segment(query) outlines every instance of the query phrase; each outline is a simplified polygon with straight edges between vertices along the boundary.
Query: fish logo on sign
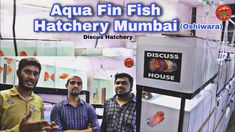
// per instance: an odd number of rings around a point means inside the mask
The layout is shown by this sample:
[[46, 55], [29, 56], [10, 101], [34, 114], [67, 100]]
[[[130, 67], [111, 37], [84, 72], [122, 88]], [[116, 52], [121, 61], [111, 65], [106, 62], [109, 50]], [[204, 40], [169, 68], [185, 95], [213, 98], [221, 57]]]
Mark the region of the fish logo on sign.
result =
[[230, 19], [232, 15], [232, 10], [230, 6], [225, 4], [223, 5], [218, 6], [215, 13], [217, 18], [222, 21], [225, 21]]
[[154, 58], [150, 60], [149, 63], [149, 67], [152, 72], [156, 71], [161, 72], [173, 72], [177, 70], [177, 64], [173, 61], [165, 59], [156, 59]]
[[144, 77], [147, 78], [159, 80], [169, 81], [176, 82], [180, 82], [181, 71], [182, 53], [171, 52], [155, 51], [145, 51], [144, 56]]

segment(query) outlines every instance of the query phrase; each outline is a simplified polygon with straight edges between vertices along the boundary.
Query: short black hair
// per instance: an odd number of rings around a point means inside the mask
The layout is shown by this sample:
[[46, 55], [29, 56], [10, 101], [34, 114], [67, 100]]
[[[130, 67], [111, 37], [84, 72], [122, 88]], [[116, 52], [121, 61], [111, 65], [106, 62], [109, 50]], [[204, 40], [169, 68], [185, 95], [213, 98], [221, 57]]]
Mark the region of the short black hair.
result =
[[115, 83], [118, 78], [127, 77], [130, 83], [130, 87], [132, 90], [133, 84], [133, 77], [130, 75], [126, 73], [117, 73], [115, 76], [115, 81], [114, 79]]
[[41, 71], [41, 65], [37, 59], [33, 58], [24, 58], [19, 61], [18, 70], [20, 74], [22, 70], [25, 66], [30, 66], [31, 65], [35, 66], [39, 68], [39, 74]]

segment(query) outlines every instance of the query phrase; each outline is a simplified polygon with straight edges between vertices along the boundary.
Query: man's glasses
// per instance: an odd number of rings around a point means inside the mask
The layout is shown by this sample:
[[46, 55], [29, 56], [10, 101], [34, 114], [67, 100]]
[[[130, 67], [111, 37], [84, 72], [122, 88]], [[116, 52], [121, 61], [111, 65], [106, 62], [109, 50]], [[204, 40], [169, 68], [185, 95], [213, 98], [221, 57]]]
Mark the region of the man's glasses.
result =
[[77, 81], [79, 82], [74, 81], [70, 81], [70, 85], [74, 85], [77, 84], [78, 86], [82, 85], [82, 82]]

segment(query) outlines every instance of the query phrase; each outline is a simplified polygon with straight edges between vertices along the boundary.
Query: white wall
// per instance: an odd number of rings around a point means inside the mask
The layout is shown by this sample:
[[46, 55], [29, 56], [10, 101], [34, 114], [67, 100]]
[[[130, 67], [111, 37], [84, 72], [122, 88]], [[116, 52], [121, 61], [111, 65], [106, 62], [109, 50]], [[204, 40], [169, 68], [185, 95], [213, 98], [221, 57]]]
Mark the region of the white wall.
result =
[[[221, 24], [222, 22], [216, 18], [215, 13], [215, 11], [216, 7], [212, 6], [209, 8], [206, 6], [198, 6], [197, 8], [197, 12], [196, 23], [201, 24], [199, 23], [206, 24]], [[196, 30], [196, 36], [204, 38], [207, 38], [215, 40], [221, 40], [221, 38], [222, 30]], [[208, 16], [207, 14], [206, 16], [206, 12], [209, 12]]]

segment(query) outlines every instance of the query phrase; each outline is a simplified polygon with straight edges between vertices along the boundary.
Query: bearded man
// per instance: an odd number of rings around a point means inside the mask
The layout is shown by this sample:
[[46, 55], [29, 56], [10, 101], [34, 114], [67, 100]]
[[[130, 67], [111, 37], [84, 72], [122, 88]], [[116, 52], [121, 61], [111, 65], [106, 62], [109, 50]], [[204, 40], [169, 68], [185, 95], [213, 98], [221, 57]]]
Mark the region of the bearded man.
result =
[[78, 76], [71, 76], [67, 81], [65, 85], [68, 90], [67, 98], [60, 102], [54, 106], [51, 112], [51, 121], [55, 121], [56, 123], [59, 127], [59, 132], [100, 132], [100, 129], [96, 113], [92, 105], [87, 103], [79, 97], [79, 95], [82, 90], [82, 79]]
[[116, 94], [112, 98], [107, 100], [104, 105], [104, 110], [102, 124], [101, 126], [102, 132], [135, 132], [136, 130], [136, 99], [135, 94], [131, 93], [133, 85], [133, 78], [128, 74], [124, 73], [120, 73], [115, 75], [115, 90]]

